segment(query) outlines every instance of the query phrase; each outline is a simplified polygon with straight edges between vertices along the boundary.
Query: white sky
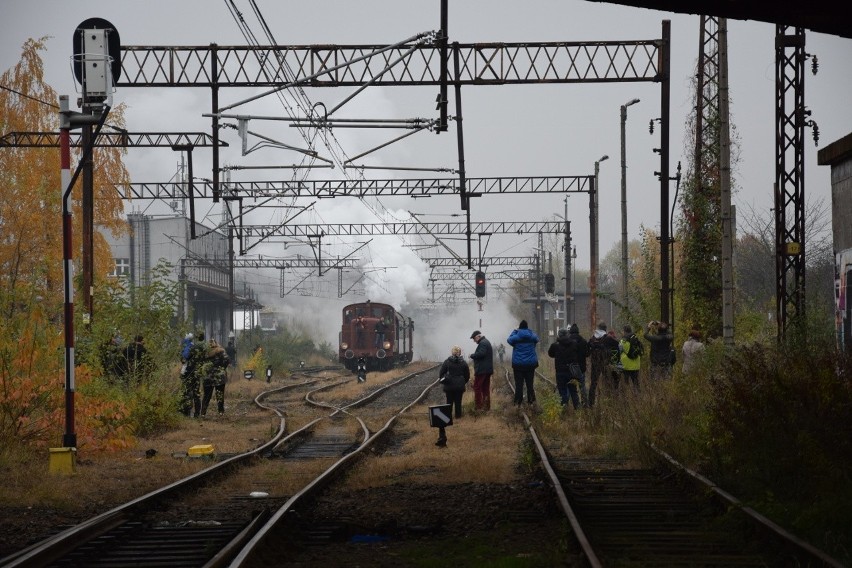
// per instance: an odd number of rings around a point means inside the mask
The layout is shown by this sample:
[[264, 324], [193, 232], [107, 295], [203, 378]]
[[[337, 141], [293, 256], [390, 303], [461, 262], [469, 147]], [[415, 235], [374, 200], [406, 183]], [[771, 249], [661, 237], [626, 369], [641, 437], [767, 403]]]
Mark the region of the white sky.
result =
[[[620, 105], [636, 97], [642, 101], [627, 110], [628, 238], [638, 238], [640, 225], [659, 227], [659, 158], [651, 150], [659, 145], [659, 134], [649, 135], [648, 120], [659, 116], [660, 88], [654, 83], [604, 84], [464, 87], [462, 93], [466, 170], [469, 177], [590, 175], [602, 154], [610, 156], [600, 167], [601, 258], [620, 240]], [[576, 0], [468, 0], [450, 3], [449, 37], [459, 42], [625, 41], [659, 39], [662, 19], [671, 20], [672, 39], [671, 84], [671, 175], [691, 146], [682, 129], [693, 100], [690, 85], [698, 52], [699, 17]], [[25, 39], [49, 36], [45, 78], [61, 93], [77, 99], [69, 62], [75, 26], [89, 17], [101, 17], [116, 25], [123, 45], [242, 45], [246, 43], [223, 0], [115, 1], [3, 0], [0, 22], [0, 70], [15, 65]], [[774, 76], [774, 24], [729, 20], [729, 59], [732, 121], [740, 135], [741, 161], [735, 173], [735, 203], [769, 212], [775, 173]], [[279, 44], [390, 44], [440, 27], [440, 0], [317, 0], [295, 2], [263, 0], [258, 3]], [[852, 65], [852, 40], [807, 32], [806, 51], [819, 57], [819, 74], [806, 76], [805, 101], [820, 129], [820, 148], [852, 132]], [[116, 91], [113, 101], [127, 103], [129, 131], [209, 131], [210, 89], [131, 89]], [[437, 87], [370, 88], [337, 113], [346, 118], [435, 117]], [[449, 133], [421, 133], [363, 159], [359, 163], [457, 168], [456, 134], [452, 122]], [[550, 221], [565, 210], [564, 197], [556, 195], [491, 195], [473, 201], [472, 221]], [[168, 149], [130, 150], [127, 160], [134, 182], [168, 181], [174, 175], [179, 157]], [[382, 201], [389, 210], [422, 212], [429, 221], [462, 221], [445, 215], [460, 212], [458, 196], [424, 199], [396, 198]], [[300, 222], [378, 222], [353, 198], [319, 201], [317, 215], [302, 214]], [[567, 200], [579, 268], [588, 268], [588, 197], [574, 194]], [[300, 155], [267, 149], [242, 158], [234, 130], [222, 134], [232, 147], [223, 153], [222, 164], [295, 163]], [[805, 184], [807, 199], [830, 198], [829, 168], [816, 165], [817, 147], [807, 138]], [[340, 129], [335, 132], [349, 157], [403, 133], [396, 130], [369, 131]], [[385, 239], [374, 239], [367, 257], [375, 266], [397, 266], [411, 258], [409, 251]], [[534, 237], [493, 238], [484, 255], [530, 255], [536, 244]], [[293, 129], [278, 123], [251, 122], [251, 129], [297, 146], [304, 145]], [[311, 100], [331, 108], [351, 92], [350, 88], [306, 90]], [[280, 104], [272, 96], [232, 111], [260, 115], [280, 113]], [[367, 170], [368, 178], [447, 177], [446, 173]], [[234, 180], [285, 179], [283, 171], [268, 172], [235, 172]], [[249, 92], [223, 88], [219, 104], [226, 105], [248, 97]], [[210, 177], [210, 158], [196, 151], [195, 176]], [[263, 37], [248, 2], [241, 0], [237, 4], [257, 36]], [[132, 206], [152, 213], [169, 211], [164, 205], [147, 202]], [[255, 249], [271, 257], [303, 251], [282, 251], [280, 245]], [[312, 174], [315, 179], [338, 179], [341, 171], [323, 169]], [[196, 215], [213, 214], [219, 213], [211, 204], [196, 204]], [[424, 292], [421, 284], [409, 298], [417, 301]], [[467, 254], [462, 241], [453, 241], [459, 254]], [[267, 286], [276, 290], [278, 279], [270, 277]], [[455, 106], [451, 88], [449, 110], [454, 115]]]

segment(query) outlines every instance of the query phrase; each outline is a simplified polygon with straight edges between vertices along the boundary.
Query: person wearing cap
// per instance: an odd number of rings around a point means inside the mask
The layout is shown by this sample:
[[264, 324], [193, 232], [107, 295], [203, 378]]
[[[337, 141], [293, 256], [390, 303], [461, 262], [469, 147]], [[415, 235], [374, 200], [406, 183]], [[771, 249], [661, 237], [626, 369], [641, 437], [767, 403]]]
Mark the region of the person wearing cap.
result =
[[591, 358], [591, 365], [589, 391], [589, 397], [588, 401], [590, 407], [594, 406], [597, 391], [598, 381], [601, 374], [610, 377], [613, 384], [617, 383], [618, 376], [613, 376], [614, 372], [609, 368], [614, 355], [618, 355], [618, 341], [613, 334], [607, 333], [607, 323], [600, 321], [592, 337], [589, 341], [589, 345]]
[[487, 338], [478, 330], [471, 333], [471, 338], [477, 345], [476, 350], [469, 356], [473, 360], [474, 368], [474, 381], [473, 386], [475, 401], [475, 409], [478, 411], [486, 411], [490, 410], [490, 388], [491, 378], [494, 369], [493, 364], [493, 351], [492, 346]]
[[586, 359], [589, 353], [588, 342], [580, 336], [577, 324], [572, 324], [570, 329], [560, 329], [557, 334], [557, 341], [549, 346], [548, 355], [554, 359], [557, 387], [563, 407], [569, 402], [569, 395], [574, 409], [588, 406], [588, 397], [585, 385]]
[[506, 341], [513, 347], [512, 360], [512, 366], [515, 384], [515, 390], [514, 403], [519, 406], [523, 403], [524, 384], [526, 385], [527, 393], [527, 401], [531, 406], [536, 400], [534, 388], [534, 376], [535, 370], [538, 366], [538, 357], [535, 349], [539, 339], [535, 332], [529, 329], [527, 320], [521, 320], [517, 329], [513, 330]]

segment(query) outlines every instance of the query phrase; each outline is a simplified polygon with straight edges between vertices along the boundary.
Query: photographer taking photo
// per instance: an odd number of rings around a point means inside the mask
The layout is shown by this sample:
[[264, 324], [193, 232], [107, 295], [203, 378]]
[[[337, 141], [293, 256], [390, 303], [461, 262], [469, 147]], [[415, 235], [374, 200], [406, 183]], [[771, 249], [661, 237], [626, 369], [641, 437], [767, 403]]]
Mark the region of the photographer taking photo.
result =
[[673, 346], [673, 336], [669, 331], [667, 322], [649, 321], [644, 337], [650, 344], [651, 380], [662, 380], [671, 378], [672, 374], [672, 368], [675, 362], [675, 352]]

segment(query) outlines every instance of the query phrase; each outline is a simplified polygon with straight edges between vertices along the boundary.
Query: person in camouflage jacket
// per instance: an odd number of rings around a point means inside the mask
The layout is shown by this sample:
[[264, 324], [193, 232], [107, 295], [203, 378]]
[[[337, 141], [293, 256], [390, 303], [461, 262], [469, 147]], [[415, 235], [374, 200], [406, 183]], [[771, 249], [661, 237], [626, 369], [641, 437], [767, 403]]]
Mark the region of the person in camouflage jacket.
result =
[[225, 385], [227, 381], [227, 369], [229, 362], [229, 358], [224, 348], [211, 338], [206, 354], [201, 376], [203, 394], [201, 404], [201, 416], [205, 416], [210, 401], [214, 392], [216, 396], [218, 414], [224, 414], [224, 403]]

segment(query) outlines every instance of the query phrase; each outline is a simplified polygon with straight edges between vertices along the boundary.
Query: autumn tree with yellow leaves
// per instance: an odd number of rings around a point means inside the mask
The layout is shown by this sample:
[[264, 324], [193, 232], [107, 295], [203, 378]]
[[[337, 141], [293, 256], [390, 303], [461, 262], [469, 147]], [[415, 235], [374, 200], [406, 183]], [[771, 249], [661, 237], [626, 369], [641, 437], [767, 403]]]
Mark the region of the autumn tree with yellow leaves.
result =
[[[0, 147], [0, 184], [3, 194], [0, 204], [0, 446], [43, 446], [58, 442], [61, 434], [64, 375], [62, 310], [63, 302], [62, 196], [59, 148]], [[25, 42], [19, 64], [0, 75], [0, 136], [15, 132], [58, 132], [58, 94], [45, 82], [42, 56], [46, 38]], [[80, 396], [77, 406], [78, 445], [94, 449], [128, 444], [131, 433], [126, 420], [128, 412], [124, 405], [107, 396]], [[122, 200], [113, 187], [130, 179], [122, 160], [122, 149], [98, 147], [94, 153], [94, 218], [96, 225], [118, 234], [124, 229]], [[94, 234], [95, 283], [104, 279], [114, 263], [108, 245], [100, 234]], [[81, 255], [81, 188], [79, 183], [72, 192], [74, 257], [78, 265]], [[92, 380], [95, 372], [83, 366], [76, 374], [78, 390]], [[110, 112], [108, 123], [117, 127], [124, 127], [123, 108], [119, 106]], [[72, 156], [72, 169], [79, 160], [80, 148]]]

